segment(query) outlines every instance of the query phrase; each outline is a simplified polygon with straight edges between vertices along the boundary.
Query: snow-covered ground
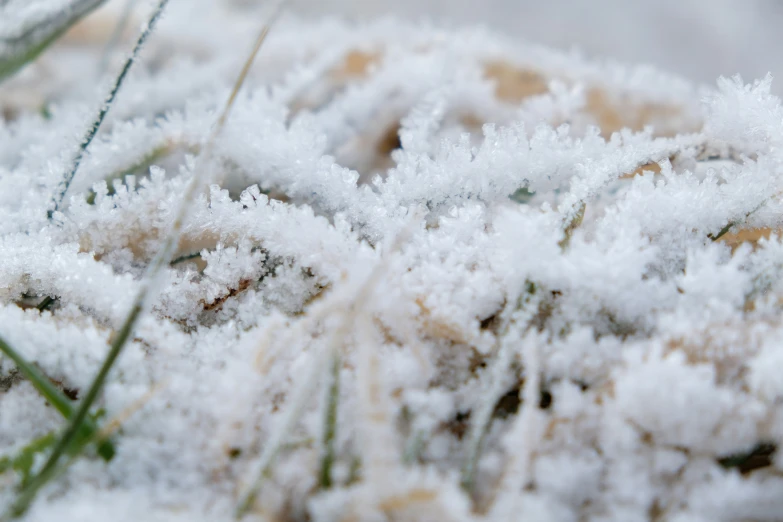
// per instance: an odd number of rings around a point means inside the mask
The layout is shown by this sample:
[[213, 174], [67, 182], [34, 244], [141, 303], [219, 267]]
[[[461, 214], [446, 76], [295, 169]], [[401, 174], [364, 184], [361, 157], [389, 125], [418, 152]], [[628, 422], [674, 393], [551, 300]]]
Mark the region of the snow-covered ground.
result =
[[[226, 120], [219, 117], [266, 12], [248, 1], [173, 0], [128, 76], [102, 127], [74, 172], [76, 154], [152, 5], [142, 1], [118, 47], [106, 50], [124, 2], [116, 1], [69, 32], [37, 61], [0, 85], [0, 352], [0, 517], [23, 507], [75, 407], [80, 405], [111, 345], [124, 349], [101, 389], [87, 430], [110, 438], [116, 454], [92, 442], [58, 460], [65, 465], [32, 499], [23, 517], [30, 521], [234, 520], [645, 521], [781, 520], [783, 505], [783, 282], [783, 108], [764, 74], [782, 52], [772, 37], [782, 10], [770, 2], [566, 2], [297, 2], [305, 18], [285, 15], [273, 28]], [[0, 0], [0, 59], [15, 38], [6, 9], [33, 6], [25, 0]], [[51, 380], [54, 396], [16, 371], [11, 348]], [[433, 15], [434, 22], [377, 19], [380, 12]], [[126, 339], [122, 334], [138, 303], [147, 305]], [[529, 43], [581, 47], [587, 55]], [[715, 76], [740, 71], [749, 82]]]

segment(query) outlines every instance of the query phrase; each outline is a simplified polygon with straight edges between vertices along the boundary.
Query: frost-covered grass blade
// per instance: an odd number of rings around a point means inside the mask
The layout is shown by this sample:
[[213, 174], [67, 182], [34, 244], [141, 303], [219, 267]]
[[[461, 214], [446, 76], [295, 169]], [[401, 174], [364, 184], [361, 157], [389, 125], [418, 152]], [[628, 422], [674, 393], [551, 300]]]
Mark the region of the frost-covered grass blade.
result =
[[112, 87], [107, 97], [104, 101], [86, 133], [80, 142], [78, 150], [74, 156], [69, 170], [64, 173], [62, 181], [56, 186], [52, 199], [52, 207], [48, 212], [48, 216], [51, 220], [54, 213], [60, 210], [61, 205], [73, 180], [77, 173], [87, 150], [98, 132], [128, 74], [147, 40], [154, 30], [169, 0], [161, 0], [156, 6], [138, 38], [130, 55], [125, 62], [119, 74], [115, 79]]
[[[39, 472], [23, 489], [12, 509], [13, 515], [18, 516], [25, 512], [39, 490], [55, 476], [59, 459], [72, 445], [83, 428], [89, 409], [97, 398], [111, 370], [133, 332], [136, 324], [153, 292], [162, 268], [170, 262], [191, 204], [196, 194], [203, 186], [209, 153], [205, 151], [200, 164], [189, 183], [171, 228], [156, 255], [147, 267], [140, 291], [136, 296], [130, 310], [121, 327], [114, 337], [108, 353], [99, 371], [63, 433]], [[267, 35], [270, 27], [267, 23], [262, 31], [251, 54], [246, 63], [207, 143], [206, 151], [210, 151], [210, 146], [225, 124], [236, 97], [247, 75], [251, 64]], [[108, 100], [113, 99], [122, 83], [122, 79], [129, 69], [133, 59], [154, 27], [169, 0], [162, 0], [153, 12], [134, 49], [134, 53], [123, 69]], [[60, 197], [55, 196], [56, 204], [60, 201], [78, 167], [80, 157], [95, 134], [109, 107], [107, 102], [83, 144], [71, 175], [67, 178]]]
[[[72, 403], [63, 392], [56, 388], [46, 376], [32, 364], [27, 361], [0, 336], [0, 351], [15, 363], [18, 369], [44, 398], [67, 420], [72, 419], [76, 411]], [[80, 439], [90, 439], [98, 430], [94, 416], [89, 416], [81, 426]], [[111, 460], [115, 453], [114, 445], [108, 439], [99, 439], [98, 453], [106, 461]], [[36, 451], [41, 451], [41, 444], [35, 444]]]
[[340, 371], [342, 363], [339, 354], [335, 354], [329, 363], [330, 367], [330, 371], [328, 375], [328, 385], [326, 388], [327, 392], [325, 397], [324, 422], [322, 441], [322, 454], [319, 475], [320, 486], [325, 489], [329, 488], [333, 485], [332, 470], [335, 459], [335, 454], [337, 423], [337, 413], [339, 401], [340, 385], [339, 387]]
[[29, 62], [33, 60], [55, 41], [70, 27], [97, 7], [105, 2], [105, 0], [71, 0], [63, 5], [63, 2], [47, 2], [43, 0], [10, 0], [0, 4], [0, 82], [12, 75]]

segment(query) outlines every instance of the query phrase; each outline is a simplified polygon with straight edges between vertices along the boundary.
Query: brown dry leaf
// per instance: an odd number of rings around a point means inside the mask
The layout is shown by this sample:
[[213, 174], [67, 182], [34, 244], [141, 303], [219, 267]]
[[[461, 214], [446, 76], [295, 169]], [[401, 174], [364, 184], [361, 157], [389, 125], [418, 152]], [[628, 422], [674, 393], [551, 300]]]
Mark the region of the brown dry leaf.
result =
[[203, 311], [212, 311], [221, 308], [224, 303], [229, 299], [236, 296], [241, 293], [250, 288], [254, 281], [250, 279], [242, 279], [236, 283], [236, 288], [230, 287], [227, 289], [229, 290], [227, 294], [217, 298], [214, 301], [208, 302], [204, 299], [199, 302], [203, 307]]
[[367, 183], [371, 174], [383, 171], [395, 166], [390, 154], [395, 150], [400, 147], [399, 134], [400, 123], [398, 114], [384, 114], [376, 116], [375, 125], [344, 144], [337, 152], [337, 157], [340, 163], [361, 173], [360, 183]]
[[646, 171], [650, 171], [656, 174], [661, 173], [661, 168], [659, 164], [655, 163], [647, 163], [628, 173], [621, 176], [620, 175], [620, 179], [632, 179], [637, 175], [641, 175]]
[[536, 71], [516, 68], [506, 62], [498, 61], [491, 61], [485, 64], [484, 72], [486, 78], [496, 82], [496, 96], [501, 100], [514, 103], [518, 103], [526, 98], [548, 92], [548, 80], [543, 75]]
[[[649, 124], [664, 128], [664, 132], [657, 132], [659, 136], [673, 135], [670, 124], [665, 126], [665, 122], [676, 121], [683, 111], [680, 107], [655, 103], [646, 103], [636, 104], [625, 99], [621, 96], [613, 95], [598, 87], [592, 87], [586, 93], [586, 111], [593, 116], [602, 133], [606, 137], [623, 128], [639, 131]], [[502, 61], [492, 61], [485, 64], [485, 74], [487, 78], [496, 81], [496, 94], [499, 99], [511, 103], [519, 103], [527, 98], [549, 92], [548, 82], [554, 78], [547, 78], [543, 73], [529, 69], [519, 68]], [[698, 130], [694, 128], [677, 129], [678, 132], [689, 132]]]
[[[593, 88], [588, 91], [586, 107], [587, 112], [594, 116], [597, 124], [602, 129], [602, 135], [607, 136], [624, 128], [628, 128], [634, 131], [640, 131], [647, 125], [654, 125], [656, 129], [655, 136], [669, 136], [675, 134], [669, 131], [660, 132], [658, 123], [663, 123], [677, 118], [681, 113], [681, 108], [653, 103], [644, 103], [637, 105], [620, 97], [616, 99], [606, 92], [597, 88]], [[697, 129], [679, 129], [679, 132], [689, 132]]]
[[330, 72], [330, 77], [335, 81], [340, 83], [366, 76], [370, 67], [380, 62], [382, 55], [380, 52], [369, 52], [354, 50], [348, 53], [341, 64]]
[[[678, 119], [682, 113], [682, 109], [676, 106], [650, 102], [644, 103], [635, 103], [621, 95], [615, 95], [599, 87], [588, 88], [586, 99], [586, 111], [592, 115], [606, 137], [623, 128], [639, 131], [649, 124], [661, 129], [656, 135], [665, 136], [672, 135]], [[495, 60], [484, 63], [484, 73], [486, 78], [496, 83], [496, 95], [500, 101], [517, 104], [528, 98], [549, 93], [548, 82], [554, 78], [534, 69], [517, 67], [505, 61]], [[342, 63], [329, 74], [335, 83], [342, 84], [366, 76], [370, 68], [382, 60], [382, 53], [378, 51], [371, 52], [355, 50], [348, 53]], [[677, 128], [677, 132], [696, 132], [696, 128]]]
[[[767, 228], [754, 228], [752, 229], [743, 229], [736, 232], [730, 232], [721, 237], [719, 240], [729, 246], [734, 250], [744, 243], [748, 243], [755, 248], [756, 245], [761, 238], [768, 239], [774, 230]], [[774, 231], [777, 235], [781, 235], [783, 230], [776, 230]]]

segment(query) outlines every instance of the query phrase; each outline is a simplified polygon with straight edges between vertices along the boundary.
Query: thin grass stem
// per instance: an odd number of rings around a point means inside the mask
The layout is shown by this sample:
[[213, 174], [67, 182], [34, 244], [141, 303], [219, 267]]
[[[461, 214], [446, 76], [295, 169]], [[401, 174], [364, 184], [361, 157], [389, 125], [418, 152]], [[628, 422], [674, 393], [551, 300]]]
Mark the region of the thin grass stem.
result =
[[[0, 36], [0, 82], [13, 76], [16, 72], [41, 54], [65, 32], [80, 20], [107, 0], [71, 0], [69, 5], [64, 8], [62, 6], [46, 7], [44, 3], [36, 5], [37, 9], [33, 9], [29, 11], [32, 15], [29, 19], [22, 21], [21, 27], [14, 27], [11, 33]], [[0, 16], [6, 16], [2, 11], [8, 2], [4, 0], [0, 0]]]
[[39, 311], [43, 311], [48, 309], [55, 301], [55, 298], [54, 298], [50, 296], [46, 296], [36, 307]]
[[22, 357], [19, 353], [14, 350], [2, 336], [0, 336], [0, 350], [15, 363], [19, 370], [30, 382], [35, 388], [52, 406], [66, 418], [72, 417], [74, 410], [70, 400], [58, 389], [54, 386], [50, 380], [44, 375], [37, 368]]
[[[522, 409], [511, 426], [508, 441], [513, 440], [513, 448], [510, 452], [507, 445], [507, 456], [499, 483], [493, 492], [492, 506], [488, 519], [493, 520], [506, 520], [513, 519], [513, 511], [520, 492], [529, 480], [531, 459], [541, 438], [541, 415], [539, 400], [541, 377], [540, 356], [536, 337], [528, 336], [522, 342], [522, 356], [525, 374], [525, 382], [519, 394]], [[506, 502], [496, 503], [495, 499], [501, 496]]]
[[[350, 333], [350, 328], [371, 297], [382, 273], [387, 269], [390, 258], [407, 241], [414, 231], [414, 225], [420, 221], [420, 214], [413, 211], [410, 223], [397, 236], [386, 254], [367, 277], [359, 286], [348, 309], [337, 327], [332, 333], [323, 349], [317, 350], [301, 386], [294, 390], [279, 426], [272, 434], [258, 460], [252, 475], [256, 479], [241, 497], [235, 512], [235, 519], [241, 519], [251, 509], [265, 480], [270, 477], [278, 454], [284, 444], [285, 439], [298, 421], [315, 385], [329, 358], [337, 355], [340, 346]], [[305, 321], [309, 320], [307, 315]]]
[[[108, 355], [91, 385], [87, 393], [80, 403], [78, 408], [70, 418], [70, 422], [53, 449], [51, 454], [38, 474], [28, 483], [12, 506], [12, 516], [17, 517], [24, 514], [37, 493], [47, 482], [53, 478], [58, 461], [63, 454], [71, 448], [87, 419], [88, 412], [98, 395], [108, 374], [130, 335], [133, 327], [142, 310], [141, 303], [137, 302], [133, 307], [125, 322], [113, 341]], [[142, 292], [146, 293], [147, 288], [143, 287]]]
[[410, 466], [420, 459], [424, 445], [427, 436], [427, 432], [423, 430], [418, 430], [410, 436], [409, 440], [407, 441], [403, 455], [403, 463]]
[[194, 253], [183, 255], [177, 258], [172, 260], [170, 263], [171, 266], [174, 266], [184, 262], [199, 258], [201, 257], [201, 252]]
[[[97, 398], [111, 369], [131, 336], [138, 320], [142, 315], [153, 293], [163, 268], [169, 264], [179, 240], [184, 223], [187, 218], [196, 195], [201, 189], [207, 174], [207, 164], [214, 142], [226, 123], [228, 116], [250, 68], [270, 28], [271, 20], [265, 26], [233, 87], [231, 94], [211, 133], [190, 181], [186, 188], [174, 219], [161, 247], [146, 269], [139, 292], [136, 296], [130, 310], [112, 343], [109, 351], [99, 371], [74, 416], [41, 470], [23, 490], [11, 509], [15, 517], [23, 514], [33, 500], [38, 490], [54, 477], [59, 458], [73, 445], [90, 408]], [[169, 0], [162, 0], [152, 15], [137, 44], [137, 50], [146, 38], [165, 7]], [[127, 73], [128, 63], [122, 74]]]
[[164, 10], [169, 0], [161, 0], [155, 9], [139, 36], [130, 56], [126, 61], [111, 90], [81, 142], [74, 158], [70, 169], [65, 175], [55, 190], [52, 200], [53, 207], [48, 213], [48, 218], [51, 220], [55, 212], [59, 211], [68, 189], [76, 175], [86, 152], [89, 146], [97, 134], [117, 95], [146, 41], [152, 33]]
[[499, 337], [500, 344], [497, 355], [488, 373], [486, 396], [479, 405], [474, 415], [466, 450], [467, 454], [462, 470], [461, 479], [461, 487], [467, 491], [471, 491], [474, 485], [475, 475], [484, 441], [491, 421], [492, 415], [498, 400], [504, 391], [504, 376], [509, 369], [516, 354], [515, 350], [517, 338], [509, 339], [514, 327], [527, 331], [541, 301], [540, 292], [535, 284], [527, 283], [525, 292], [513, 311], [504, 318], [504, 326]]
[[[42, 396], [66, 419], [73, 418], [75, 411], [73, 404], [62, 391], [55, 387], [50, 380], [35, 366], [28, 361], [9, 345], [7, 341], [0, 336], [0, 350], [16, 364], [19, 370], [31, 383]], [[111, 459], [115, 452], [113, 444], [107, 440], [98, 445], [98, 453], [107, 461]], [[91, 419], [87, 418], [81, 428], [81, 436], [87, 438], [98, 429]]]
[[339, 354], [333, 354], [331, 362], [330, 381], [327, 387], [326, 406], [324, 416], [324, 428], [322, 441], [323, 447], [323, 452], [319, 477], [321, 487], [328, 490], [332, 485], [332, 479], [331, 472], [335, 457], [335, 442], [337, 426], [337, 411], [338, 411], [341, 358]]
[[137, 0], [126, 0], [118, 21], [104, 49], [98, 68], [101, 76], [106, 73], [111, 55], [118, 44], [127, 26]]
[[[110, 436], [120, 428], [122, 424], [147, 403], [157, 393], [166, 386], [166, 382], [153, 386], [150, 390], [115, 417], [109, 420], [101, 430], [95, 430], [86, 438], [84, 445], [94, 444], [100, 445], [106, 442]], [[37, 490], [23, 489], [10, 511], [0, 518], [0, 522], [16, 518], [22, 515], [33, 501]], [[78, 452], [69, 455], [67, 460], [57, 465], [47, 472], [48, 481], [61, 476], [78, 458]]]
[[564, 235], [562, 240], [558, 243], [561, 249], [567, 249], [574, 231], [580, 226], [583, 220], [586, 207], [586, 205], [583, 201], [577, 208], [576, 212], [564, 228]]
[[747, 212], [742, 220], [736, 220], [728, 222], [716, 235], [707, 235], [712, 241], [716, 241], [725, 235], [734, 227], [743, 223], [766, 204], [766, 203], [772, 199], [771, 197], [764, 200], [751, 211]]

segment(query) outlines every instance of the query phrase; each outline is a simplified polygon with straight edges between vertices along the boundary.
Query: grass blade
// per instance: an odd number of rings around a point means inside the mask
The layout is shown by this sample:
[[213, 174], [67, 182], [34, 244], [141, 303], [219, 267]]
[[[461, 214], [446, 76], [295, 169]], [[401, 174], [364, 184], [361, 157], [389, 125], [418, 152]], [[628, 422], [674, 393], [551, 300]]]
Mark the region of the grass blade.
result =
[[44, 311], [48, 309], [55, 302], [55, 298], [54, 298], [50, 296], [46, 296], [36, 307], [39, 311]]
[[475, 475], [484, 441], [492, 419], [492, 415], [498, 400], [504, 392], [504, 374], [509, 371], [516, 354], [518, 338], [509, 339], [513, 333], [524, 332], [528, 331], [541, 301], [541, 293], [537, 285], [528, 281], [523, 295], [518, 299], [514, 310], [503, 319], [504, 325], [498, 339], [499, 345], [497, 354], [488, 372], [485, 396], [474, 412], [466, 452], [466, 458], [463, 465], [461, 475], [461, 487], [469, 492], [473, 490]]
[[56, 441], [56, 432], [52, 431], [44, 435], [35, 439], [22, 448], [15, 457], [7, 456], [0, 458], [0, 475], [11, 469], [15, 470], [22, 475], [22, 484], [25, 484], [29, 478], [35, 461], [36, 455], [41, 453], [51, 447]]
[[137, 59], [140, 52], [159, 20], [169, 0], [161, 0], [153, 12], [138, 38], [131, 54], [126, 61], [111, 90], [81, 142], [70, 169], [65, 175], [55, 190], [52, 200], [52, 207], [48, 214], [49, 220], [59, 210], [69, 187], [77, 173], [86, 152], [101, 126], [133, 64]]
[[[74, 443], [90, 408], [100, 392], [110, 371], [131, 335], [148, 302], [163, 267], [169, 264], [179, 239], [184, 222], [188, 216], [191, 204], [206, 179], [206, 165], [216, 138], [224, 127], [238, 93], [263, 42], [266, 38], [271, 25], [271, 20], [264, 27], [234, 86], [230, 96], [208, 140], [192, 178], [186, 189], [169, 231], [161, 247], [146, 269], [139, 292], [136, 296], [130, 310], [112, 343], [106, 358], [74, 416], [39, 473], [21, 493], [12, 507], [12, 516], [18, 516], [24, 513], [34, 499], [37, 492], [56, 475], [58, 461], [62, 456]], [[141, 36], [134, 52], [141, 46], [168, 2], [168, 0], [161, 0]], [[126, 65], [123, 74], [127, 72], [133, 56]]]
[[[271, 435], [260, 456], [253, 471], [254, 481], [241, 497], [235, 512], [235, 519], [242, 519], [252, 508], [265, 480], [270, 476], [278, 454], [284, 444], [285, 439], [298, 421], [323, 369], [330, 358], [340, 357], [338, 351], [340, 346], [349, 335], [351, 328], [372, 296], [382, 274], [387, 270], [392, 254], [398, 251], [414, 232], [414, 226], [420, 222], [421, 216], [419, 212], [412, 212], [410, 222], [397, 236], [390, 247], [365, 280], [360, 283], [342, 319], [330, 336], [325, 347], [317, 351], [299, 387], [294, 390], [278, 427]], [[334, 308], [327, 300], [321, 309], [327, 313]], [[303, 321], [313, 320], [315, 315], [311, 311]]]
[[[151, 400], [153, 396], [166, 386], [165, 382], [154, 386], [146, 393], [130, 405], [116, 417], [108, 421], [102, 429], [93, 431], [86, 440], [84, 445], [95, 443], [99, 445], [108, 440], [111, 435], [119, 429], [124, 422]], [[16, 459], [0, 459], [0, 473], [4, 472], [4, 467], [12, 466], [21, 468], [21, 472], [29, 471], [32, 466], [35, 453], [42, 451], [54, 443], [55, 433], [50, 433], [28, 445]], [[29, 506], [34, 498], [35, 490], [25, 489], [12, 507], [10, 512], [4, 515], [1, 522], [21, 516], [24, 512], [23, 506]], [[48, 474], [51, 479], [61, 476], [76, 460], [78, 453], [69, 454], [68, 460], [55, 466]]]
[[[538, 339], [533, 335], [522, 339], [522, 359], [524, 363], [525, 381], [520, 393], [521, 413], [518, 413], [510, 428], [509, 440], [513, 440], [515, 445], [521, 450], [507, 453], [499, 482], [493, 492], [492, 506], [487, 520], [505, 520], [514, 519], [515, 502], [531, 476], [531, 460], [543, 434], [541, 425], [543, 421], [539, 403], [541, 379], [541, 371]], [[503, 502], [494, 502], [502, 496]]]
[[770, 201], [772, 197], [765, 199], [754, 208], [750, 211], [745, 214], [744, 218], [728, 222], [716, 235], [708, 234], [708, 238], [712, 240], [713, 242], [718, 240], [725, 235], [734, 227], [743, 224], [749, 218]]
[[33, 365], [28, 362], [17, 352], [12, 348], [2, 336], [0, 336], [0, 350], [15, 363], [20, 371], [46, 400], [66, 418], [70, 418], [73, 414], [74, 410], [70, 400], [58, 389], [54, 386], [50, 380]]
[[39, 473], [29, 481], [11, 508], [11, 516], [15, 518], [24, 514], [37, 493], [53, 476], [59, 459], [64, 453], [70, 449], [84, 429], [83, 427], [88, 420], [88, 413], [102, 387], [109, 372], [120, 352], [130, 335], [132, 328], [141, 312], [141, 307], [137, 302], [132, 309], [125, 322], [113, 341], [108, 355], [84, 398], [80, 401], [79, 408], [69, 417], [70, 423], [54, 447], [51, 454]]
[[15, 36], [0, 38], [0, 82], [10, 77], [25, 65], [34, 59], [56, 40], [69, 28], [96, 8], [105, 2], [105, 0], [75, 0], [65, 9], [52, 10], [43, 16], [38, 15], [40, 11], [32, 11], [27, 20], [17, 20], [8, 7], [0, 9], [0, 19], [9, 20], [5, 23], [20, 25], [19, 30]]
[[561, 249], [567, 249], [574, 231], [580, 226], [583, 221], [586, 205], [583, 201], [577, 208], [576, 211], [571, 219], [564, 228], [564, 235], [560, 242], [558, 243]]
[[70, 422], [41, 470], [30, 482], [25, 488], [17, 501], [12, 508], [14, 518], [23, 514], [39, 489], [48, 482], [52, 475], [59, 459], [73, 444], [87, 419], [88, 412], [98, 395], [109, 372], [131, 334], [134, 325], [142, 311], [142, 305], [147, 289], [145, 285], [142, 289], [142, 301], [135, 303], [120, 330], [115, 337], [108, 354], [85, 396], [80, 403], [79, 407], [70, 418]]
[[[52, 383], [40, 370], [28, 362], [17, 352], [0, 335], [0, 350], [14, 362], [20, 371], [31, 383], [42, 396], [66, 419], [73, 419], [75, 412], [72, 402], [58, 389]], [[116, 451], [110, 441], [106, 440], [99, 445], [98, 452], [107, 461], [111, 459]], [[88, 438], [97, 431], [97, 427], [88, 417], [82, 425], [80, 437]]]
[[339, 385], [341, 361], [339, 354], [333, 354], [331, 362], [329, 381], [327, 388], [327, 402], [325, 410], [323, 440], [323, 452], [319, 477], [321, 487], [327, 489], [332, 486], [331, 469], [335, 459], [335, 443], [337, 424], [337, 413], [339, 398]]
[[98, 69], [102, 75], [106, 73], [109, 63], [110, 57], [121, 39], [130, 19], [137, 0], [126, 0], [125, 4], [113, 32], [104, 49], [99, 65]]

